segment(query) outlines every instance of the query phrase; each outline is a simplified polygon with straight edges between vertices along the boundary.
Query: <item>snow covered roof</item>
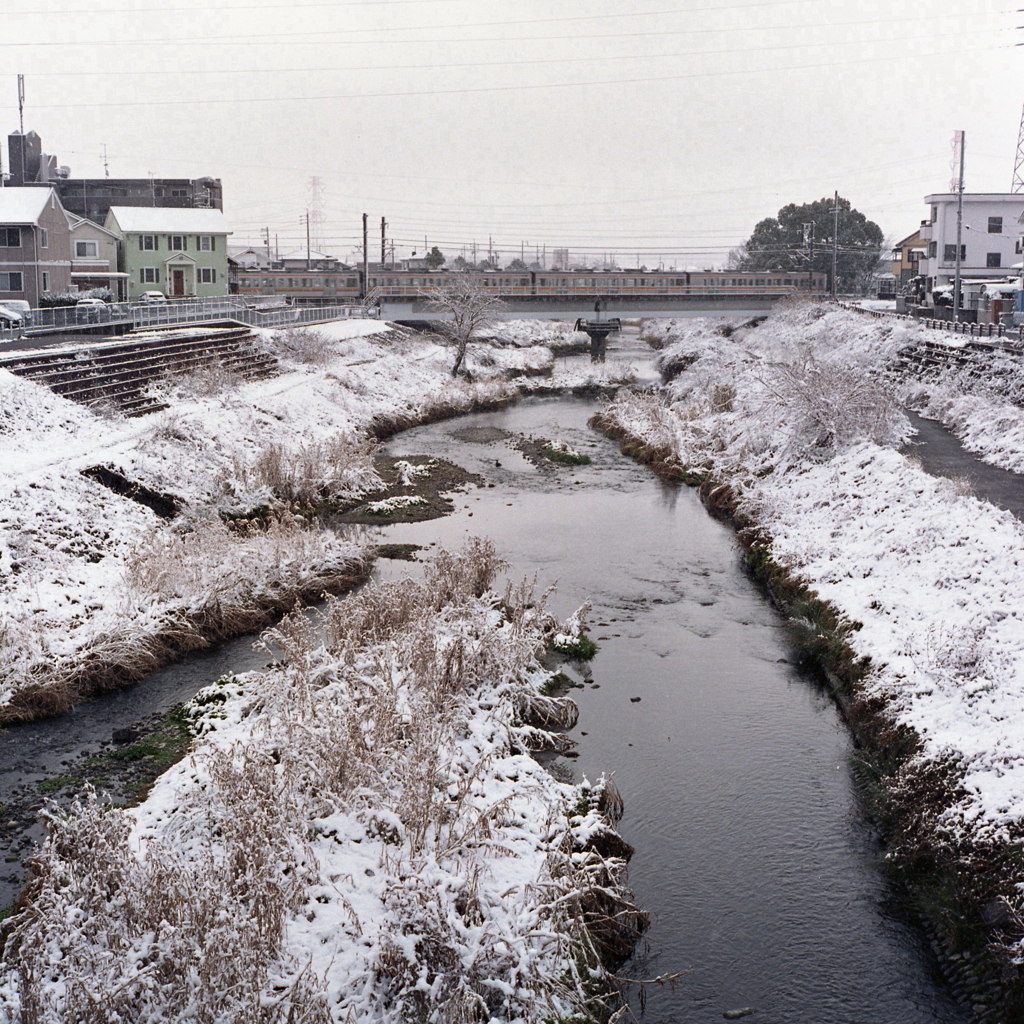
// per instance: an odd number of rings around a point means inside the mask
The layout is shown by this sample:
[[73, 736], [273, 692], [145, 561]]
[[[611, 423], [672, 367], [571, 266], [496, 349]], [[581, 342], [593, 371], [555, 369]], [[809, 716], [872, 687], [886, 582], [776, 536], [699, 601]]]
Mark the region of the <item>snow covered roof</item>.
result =
[[231, 234], [221, 210], [205, 209], [145, 207], [126, 207], [116, 206], [110, 208], [108, 217], [113, 218], [122, 232], [175, 232], [205, 234]]
[[307, 251], [304, 247], [282, 254], [279, 258], [282, 260], [294, 261], [307, 259], [321, 261], [328, 261], [337, 260], [337, 257], [326, 254], [312, 249], [307, 256]]
[[53, 189], [46, 187], [0, 187], [0, 223], [11, 225], [27, 225], [37, 223], [47, 203], [54, 194]]

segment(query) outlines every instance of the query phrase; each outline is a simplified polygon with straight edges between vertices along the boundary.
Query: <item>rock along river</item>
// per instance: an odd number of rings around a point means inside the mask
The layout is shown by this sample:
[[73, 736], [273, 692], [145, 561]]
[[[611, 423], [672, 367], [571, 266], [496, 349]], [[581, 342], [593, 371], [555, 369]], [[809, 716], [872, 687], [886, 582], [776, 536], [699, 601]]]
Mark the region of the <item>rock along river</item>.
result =
[[[880, 873], [880, 844], [858, 811], [849, 762], [852, 744], [828, 696], [793, 667], [782, 623], [741, 570], [739, 553], [730, 529], [708, 517], [692, 489], [660, 482], [585, 425], [596, 403], [574, 398], [532, 398], [506, 410], [460, 418], [404, 432], [388, 444], [390, 455], [423, 454], [447, 458], [484, 477], [487, 485], [456, 495], [456, 512], [445, 519], [381, 528], [386, 541], [458, 547], [468, 535], [491, 537], [515, 578], [537, 574], [541, 587], [558, 581], [553, 610], [565, 617], [588, 597], [593, 603], [591, 634], [601, 649], [571, 694], [580, 706], [578, 759], [559, 759], [551, 768], [568, 778], [613, 771], [627, 808], [619, 830], [636, 848], [629, 875], [639, 904], [653, 914], [652, 928], [622, 975], [637, 978], [684, 970], [673, 986], [649, 986], [643, 1021], [682, 1024], [721, 1021], [724, 1011], [753, 1008], [748, 1020], [770, 1024], [910, 1024], [965, 1021], [968, 1017], [948, 996], [923, 938], [900, 917], [898, 896]], [[169, 668], [139, 686], [82, 707], [73, 715], [12, 730], [0, 739], [0, 789], [60, 770], [62, 760], [110, 735], [110, 729], [167, 709], [228, 669], [242, 671], [261, 662], [247, 642], [240, 642]], [[561, 440], [592, 457], [591, 465], [536, 467], [509, 442], [524, 435]], [[416, 567], [382, 559], [376, 574], [392, 579]], [[634, 349], [635, 362], [649, 361], [649, 354]]]

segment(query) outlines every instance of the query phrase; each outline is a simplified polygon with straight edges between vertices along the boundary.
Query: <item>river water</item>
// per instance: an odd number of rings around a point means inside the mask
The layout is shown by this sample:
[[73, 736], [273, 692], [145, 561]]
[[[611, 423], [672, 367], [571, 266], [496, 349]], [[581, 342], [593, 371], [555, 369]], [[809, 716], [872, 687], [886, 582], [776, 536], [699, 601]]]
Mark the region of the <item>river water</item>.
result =
[[[413, 429], [391, 440], [390, 453], [443, 456], [484, 477], [486, 485], [456, 496], [456, 513], [442, 520], [382, 528], [386, 540], [455, 547], [470, 535], [491, 537], [516, 578], [536, 574], [542, 587], [558, 581], [552, 607], [565, 616], [589, 597], [598, 654], [572, 694], [580, 706], [578, 758], [554, 766], [568, 778], [613, 771], [627, 808], [620, 830], [637, 849], [629, 872], [638, 903], [652, 913], [653, 923], [637, 958], [622, 973], [635, 978], [685, 970], [675, 985], [649, 987], [643, 1021], [676, 1024], [721, 1021], [723, 1012], [751, 1006], [750, 1021], [778, 1024], [904, 1024], [966, 1021], [937, 979], [935, 966], [919, 935], [898, 915], [896, 897], [880, 874], [878, 841], [859, 814], [848, 763], [852, 745], [828, 696], [794, 669], [782, 624], [743, 573], [732, 531], [708, 517], [691, 489], [660, 482], [585, 425], [595, 406], [587, 400], [531, 398], [512, 408]], [[55, 771], [77, 750], [94, 748], [114, 728], [164, 710], [229, 669], [243, 671], [266, 659], [242, 641], [169, 668], [144, 683], [55, 720], [12, 730], [0, 738], [0, 791]], [[537, 468], [511, 446], [505, 434], [560, 439], [593, 457], [590, 466]], [[416, 566], [381, 560], [377, 576], [395, 579]]]

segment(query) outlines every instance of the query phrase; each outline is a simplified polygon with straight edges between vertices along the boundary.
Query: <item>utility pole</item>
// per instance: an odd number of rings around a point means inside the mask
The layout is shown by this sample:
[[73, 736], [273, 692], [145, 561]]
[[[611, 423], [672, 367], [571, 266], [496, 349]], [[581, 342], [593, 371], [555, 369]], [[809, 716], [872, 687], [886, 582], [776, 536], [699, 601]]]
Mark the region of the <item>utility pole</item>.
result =
[[24, 134], [24, 123], [23, 116], [25, 96], [24, 75], [20, 74], [17, 77], [17, 84], [19, 115], [19, 129], [21, 134]]
[[305, 215], [306, 227], [307, 253], [307, 272], [311, 270], [311, 246], [310, 223], [310, 216], [308, 208]]
[[838, 220], [839, 216], [838, 195], [837, 189], [834, 195], [834, 207], [833, 212], [834, 216], [833, 239], [832, 268], [832, 299], [835, 303], [837, 299], [837, 271], [838, 249]]
[[263, 231], [263, 235], [265, 242], [268, 261], [270, 260], [271, 256], [270, 235], [269, 230], [269, 226], [266, 226]]
[[964, 192], [965, 132], [961, 130], [956, 133], [955, 137], [959, 152], [959, 170], [957, 184], [958, 203], [957, 208], [956, 255], [952, 321], [955, 325], [958, 321], [960, 308], [960, 301], [962, 254], [961, 246], [962, 241], [963, 197]]
[[107, 146], [105, 142], [102, 145], [103, 154], [102, 152], [103, 160], [104, 174], [105, 178], [109, 178], [109, 169], [107, 155]]
[[381, 217], [381, 263], [382, 271], [385, 267], [386, 261], [386, 242], [385, 238], [386, 228], [386, 221], [385, 217]]
[[363, 239], [363, 291], [365, 297], [369, 289], [368, 266], [368, 214], [362, 213]]

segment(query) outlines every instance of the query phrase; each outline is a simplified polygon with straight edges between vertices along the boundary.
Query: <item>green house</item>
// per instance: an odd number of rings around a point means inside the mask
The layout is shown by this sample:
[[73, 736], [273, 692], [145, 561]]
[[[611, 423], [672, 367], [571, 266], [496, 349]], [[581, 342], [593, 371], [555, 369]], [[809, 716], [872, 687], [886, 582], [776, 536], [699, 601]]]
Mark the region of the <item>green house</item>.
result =
[[227, 240], [230, 233], [221, 210], [144, 207], [110, 207], [104, 227], [120, 236], [119, 270], [127, 275], [128, 298], [133, 299], [148, 291], [159, 291], [173, 298], [219, 296], [228, 294]]

